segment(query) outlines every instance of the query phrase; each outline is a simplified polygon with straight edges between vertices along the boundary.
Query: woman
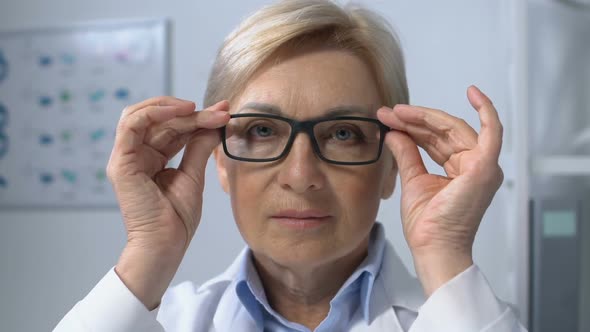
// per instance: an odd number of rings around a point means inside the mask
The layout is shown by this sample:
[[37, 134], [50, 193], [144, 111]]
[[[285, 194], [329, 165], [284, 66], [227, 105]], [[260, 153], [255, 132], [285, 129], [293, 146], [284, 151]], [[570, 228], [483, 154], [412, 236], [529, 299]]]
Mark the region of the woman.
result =
[[[496, 298], [479, 270], [473, 265], [471, 249], [479, 223], [503, 177], [498, 161], [503, 130], [491, 101], [475, 87], [468, 88], [468, 98], [481, 117], [482, 128], [479, 135], [463, 121], [438, 110], [410, 106], [401, 50], [392, 32], [380, 17], [362, 8], [342, 8], [328, 1], [283, 1], [264, 8], [242, 23], [224, 42], [211, 73], [203, 112], [194, 112], [194, 103], [170, 97], [153, 98], [128, 107], [123, 111], [107, 171], [119, 201], [129, 240], [118, 262], [83, 301], [79, 302], [58, 325], [56, 331], [333, 331], [523, 331], [510, 308]], [[222, 188], [230, 195], [236, 223], [248, 246], [224, 274], [198, 287], [188, 282], [166, 291], [200, 222], [205, 163], [213, 151]], [[414, 259], [418, 281], [411, 278], [384, 237], [383, 227], [375, 221], [380, 201], [392, 195], [398, 171], [401, 177], [403, 230]], [[447, 171], [447, 178], [428, 174], [416, 146], [420, 146]], [[164, 169], [169, 159], [186, 146], [179, 169]]]

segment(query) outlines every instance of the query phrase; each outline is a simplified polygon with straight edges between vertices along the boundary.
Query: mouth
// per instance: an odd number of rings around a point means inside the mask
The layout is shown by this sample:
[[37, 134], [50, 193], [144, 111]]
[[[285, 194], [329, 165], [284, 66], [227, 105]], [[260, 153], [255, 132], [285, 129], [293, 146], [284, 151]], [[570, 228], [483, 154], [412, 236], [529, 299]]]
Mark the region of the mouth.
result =
[[333, 216], [320, 210], [283, 210], [271, 216], [271, 220], [285, 227], [298, 230], [310, 229], [320, 227], [332, 221]]

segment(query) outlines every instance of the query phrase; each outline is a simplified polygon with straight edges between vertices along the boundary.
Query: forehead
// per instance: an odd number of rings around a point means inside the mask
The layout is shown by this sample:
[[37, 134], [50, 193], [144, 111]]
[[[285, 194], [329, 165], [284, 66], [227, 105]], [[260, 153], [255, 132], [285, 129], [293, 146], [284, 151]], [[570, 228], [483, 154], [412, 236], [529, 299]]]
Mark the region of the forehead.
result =
[[247, 83], [244, 90], [232, 104], [230, 112], [234, 113], [250, 111], [247, 106], [257, 103], [271, 105], [278, 109], [286, 116], [301, 118], [319, 116], [333, 109], [353, 107], [357, 109], [363, 109], [373, 113], [381, 105], [376, 82], [368, 65], [360, 58], [348, 52], [339, 50], [316, 50], [286, 57], [281, 57], [280, 61], [270, 61], [258, 70], [251, 80]]

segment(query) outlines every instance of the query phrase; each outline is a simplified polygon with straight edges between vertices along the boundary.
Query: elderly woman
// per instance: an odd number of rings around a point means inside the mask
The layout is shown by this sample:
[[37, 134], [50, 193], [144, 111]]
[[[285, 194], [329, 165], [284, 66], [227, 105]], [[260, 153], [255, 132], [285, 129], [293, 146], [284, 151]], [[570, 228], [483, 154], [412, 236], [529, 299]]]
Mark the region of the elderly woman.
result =
[[[462, 120], [438, 110], [408, 105], [409, 98], [401, 50], [389, 26], [378, 15], [359, 7], [341, 7], [329, 1], [282, 1], [260, 10], [241, 24], [223, 43], [209, 79], [204, 110], [195, 113], [195, 103], [170, 97], [153, 98], [125, 108], [118, 125], [116, 139], [107, 170], [118, 199], [129, 239], [116, 266], [62, 320], [55, 331], [492, 331], [523, 331], [511, 308], [496, 298], [472, 259], [472, 246], [478, 226], [503, 178], [498, 162], [503, 130], [491, 101], [474, 86], [466, 92], [482, 123], [479, 134]], [[199, 287], [187, 282], [166, 291], [200, 222], [205, 165], [213, 152], [221, 185], [230, 197], [237, 227], [248, 245], [226, 272]], [[391, 196], [398, 172], [401, 178], [403, 231], [414, 260], [418, 280], [411, 278], [385, 237], [383, 226], [375, 221], [381, 200]], [[428, 174], [418, 151], [419, 145], [447, 172], [447, 177]], [[178, 169], [165, 168], [167, 162], [185, 146], [184, 154]]]

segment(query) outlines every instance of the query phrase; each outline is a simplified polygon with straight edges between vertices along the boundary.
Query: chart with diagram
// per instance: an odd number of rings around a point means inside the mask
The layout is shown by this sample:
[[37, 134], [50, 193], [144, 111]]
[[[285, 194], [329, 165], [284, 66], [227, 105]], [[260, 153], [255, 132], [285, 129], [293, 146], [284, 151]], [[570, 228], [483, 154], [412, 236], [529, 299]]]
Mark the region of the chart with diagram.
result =
[[112, 207], [118, 205], [105, 173], [106, 167], [114, 141], [115, 128], [124, 107], [150, 97], [169, 93], [169, 72], [167, 30], [168, 23], [164, 19], [84, 24], [69, 27], [0, 32], [0, 208], [71, 207]]

